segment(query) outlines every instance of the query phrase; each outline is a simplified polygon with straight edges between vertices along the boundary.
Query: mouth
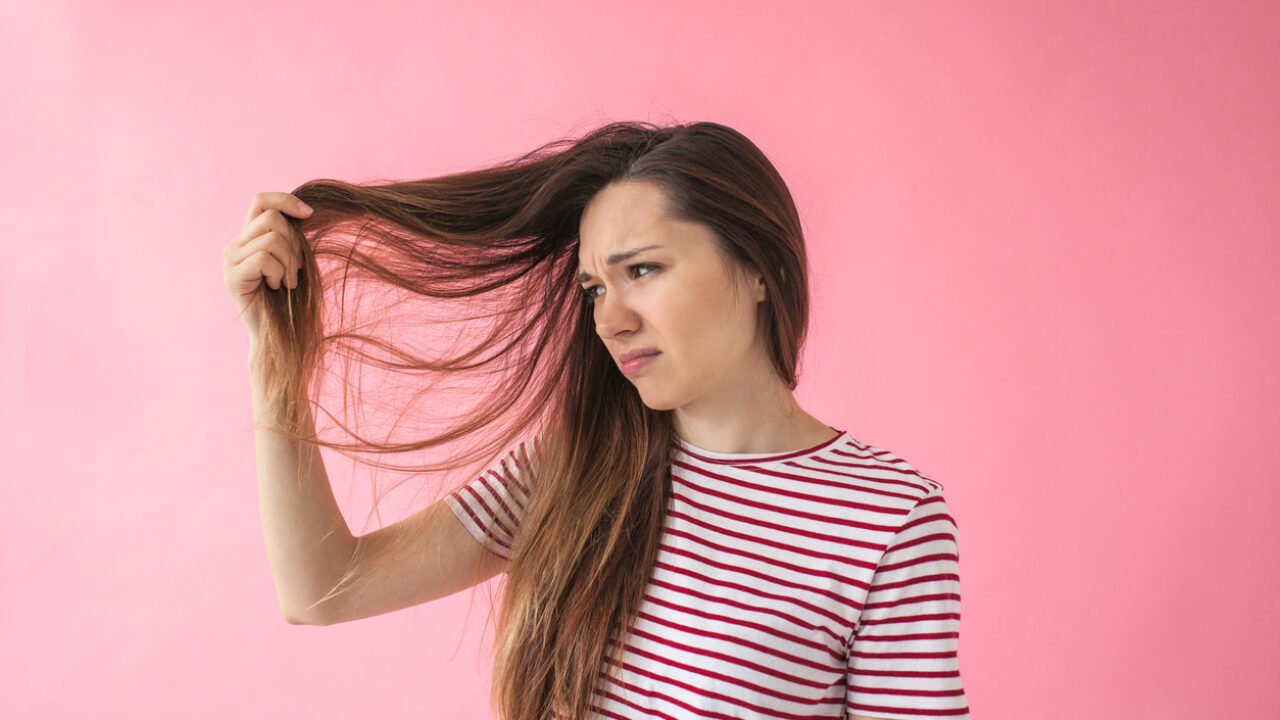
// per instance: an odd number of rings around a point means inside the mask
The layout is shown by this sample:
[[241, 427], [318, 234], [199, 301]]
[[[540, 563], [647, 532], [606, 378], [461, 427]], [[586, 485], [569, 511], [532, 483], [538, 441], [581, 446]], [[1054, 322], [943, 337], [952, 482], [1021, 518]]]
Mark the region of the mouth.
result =
[[621, 363], [621, 370], [626, 375], [632, 375], [648, 365], [657, 358], [661, 354], [655, 351], [647, 353], [632, 353], [628, 355], [628, 359]]

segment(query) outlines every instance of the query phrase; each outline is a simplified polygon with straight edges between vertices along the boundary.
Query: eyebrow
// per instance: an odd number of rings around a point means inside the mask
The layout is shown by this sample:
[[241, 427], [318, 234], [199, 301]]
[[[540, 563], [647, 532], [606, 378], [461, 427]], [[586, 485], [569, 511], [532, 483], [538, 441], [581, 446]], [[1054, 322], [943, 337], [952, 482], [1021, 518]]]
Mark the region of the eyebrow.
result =
[[[658, 249], [662, 246], [656, 245], [649, 245], [643, 247], [622, 251], [611, 255], [607, 257], [606, 262], [607, 266], [613, 266], [622, 262], [644, 251], [654, 249]], [[578, 274], [577, 279], [579, 283], [594, 279], [592, 275], [584, 271]]]

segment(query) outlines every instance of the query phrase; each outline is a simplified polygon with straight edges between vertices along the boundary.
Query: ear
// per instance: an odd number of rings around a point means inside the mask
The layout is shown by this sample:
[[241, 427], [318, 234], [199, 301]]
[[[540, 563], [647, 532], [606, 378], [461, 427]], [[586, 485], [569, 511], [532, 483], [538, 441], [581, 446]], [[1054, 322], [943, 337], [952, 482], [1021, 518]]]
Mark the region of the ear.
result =
[[753, 287], [753, 291], [756, 302], [763, 302], [766, 298], [766, 290], [762, 275], [757, 274], [755, 277], [755, 281]]

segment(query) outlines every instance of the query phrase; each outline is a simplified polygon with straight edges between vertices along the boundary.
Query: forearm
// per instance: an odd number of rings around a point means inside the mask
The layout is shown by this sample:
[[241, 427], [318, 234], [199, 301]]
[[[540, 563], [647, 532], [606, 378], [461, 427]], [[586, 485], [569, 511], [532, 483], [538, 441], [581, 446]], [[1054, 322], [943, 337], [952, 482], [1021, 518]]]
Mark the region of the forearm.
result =
[[[308, 606], [327, 592], [345, 568], [354, 551], [355, 542], [336, 503], [318, 446], [305, 444], [299, 465], [297, 445], [266, 429], [254, 429], [260, 510], [265, 544], [282, 614], [293, 624], [311, 623], [322, 609], [308, 610]], [[262, 383], [251, 348], [249, 361], [255, 419], [281, 424], [284, 416], [280, 409], [266, 407]], [[304, 433], [315, 427], [308, 407]]]

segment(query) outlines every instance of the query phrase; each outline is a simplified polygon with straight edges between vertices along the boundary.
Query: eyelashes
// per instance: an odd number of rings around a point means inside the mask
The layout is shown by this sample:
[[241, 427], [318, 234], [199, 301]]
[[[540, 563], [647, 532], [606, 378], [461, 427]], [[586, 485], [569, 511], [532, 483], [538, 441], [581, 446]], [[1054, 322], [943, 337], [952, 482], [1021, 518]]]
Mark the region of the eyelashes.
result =
[[[597, 296], [592, 291], [601, 286], [595, 285], [583, 288], [583, 295], [586, 301], [592, 303]], [[660, 267], [653, 263], [639, 263], [628, 266], [628, 270], [633, 272], [638, 268], [649, 268], [656, 269]], [[648, 272], [641, 276], [642, 277], [652, 274], [652, 272]]]

